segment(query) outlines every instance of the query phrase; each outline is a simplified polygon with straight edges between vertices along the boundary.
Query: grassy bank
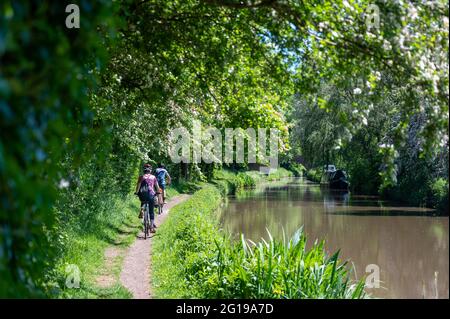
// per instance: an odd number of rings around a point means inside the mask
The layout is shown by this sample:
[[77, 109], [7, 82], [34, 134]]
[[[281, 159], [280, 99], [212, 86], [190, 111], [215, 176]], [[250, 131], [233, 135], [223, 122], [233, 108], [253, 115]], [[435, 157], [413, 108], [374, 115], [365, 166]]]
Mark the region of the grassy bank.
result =
[[[66, 223], [60, 239], [64, 248], [58, 263], [54, 270], [49, 275], [50, 279], [48, 289], [50, 296], [58, 298], [132, 298], [131, 293], [119, 283], [119, 278], [126, 250], [134, 241], [142, 226], [141, 221], [138, 217], [139, 201], [137, 197], [131, 194], [124, 198], [120, 197], [114, 198], [104, 208], [102, 213], [94, 215], [84, 222], [78, 218], [74, 218]], [[168, 199], [183, 192], [193, 191], [199, 187], [191, 183], [180, 182], [166, 189]], [[79, 287], [73, 287], [79, 273]]]
[[241, 189], [248, 187], [254, 187], [258, 183], [280, 180], [280, 179], [288, 177], [293, 177], [294, 173], [283, 168], [280, 168], [268, 174], [264, 174], [257, 171], [239, 171], [235, 172], [228, 170], [219, 170], [214, 172], [212, 181], [211, 182], [218, 187], [222, 194], [224, 195], [237, 192]]
[[152, 283], [156, 298], [358, 298], [363, 297], [363, 284], [350, 284], [347, 266], [338, 260], [338, 255], [327, 256], [322, 243], [315, 244], [310, 250], [306, 249], [306, 238], [300, 229], [290, 240], [279, 241], [275, 240], [254, 244], [243, 239], [238, 243], [232, 242], [230, 237], [218, 230], [218, 210], [222, 202], [222, 197], [226, 192], [236, 190], [243, 180], [248, 184], [256, 181], [250, 181], [252, 173], [240, 173], [246, 176], [223, 171], [216, 175], [215, 185], [207, 185], [197, 192], [187, 201], [173, 208], [166, 222], [159, 230], [160, 236], [155, 237], [153, 252], [153, 274]]
[[[140, 220], [138, 218], [139, 202], [135, 196], [131, 195], [123, 199], [112, 200], [108, 208], [102, 214], [90, 219], [88, 225], [84, 225], [77, 220], [66, 224], [64, 235], [64, 251], [52, 275], [56, 280], [50, 283], [50, 290], [53, 296], [60, 298], [130, 298], [131, 294], [119, 283], [119, 277], [126, 248], [133, 242], [141, 226]], [[74, 286], [79, 273], [79, 287]], [[110, 250], [111, 256], [105, 255], [106, 248]]]

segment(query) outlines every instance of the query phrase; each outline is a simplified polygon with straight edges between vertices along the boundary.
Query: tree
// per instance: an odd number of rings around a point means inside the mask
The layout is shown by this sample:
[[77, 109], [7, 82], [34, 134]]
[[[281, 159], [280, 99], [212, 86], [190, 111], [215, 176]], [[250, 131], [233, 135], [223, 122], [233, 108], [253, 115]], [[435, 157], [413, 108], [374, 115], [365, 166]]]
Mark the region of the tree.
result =
[[[51, 262], [48, 233], [55, 225], [54, 203], [63, 196], [57, 185], [64, 187], [70, 173], [76, 181], [84, 171], [95, 181], [95, 167], [121, 165], [119, 161], [109, 164], [108, 159], [123, 156], [143, 158], [149, 155], [164, 158], [165, 134], [175, 125], [191, 126], [192, 116], [214, 126], [249, 127], [275, 126], [283, 132], [282, 149], [288, 148], [287, 99], [294, 93], [307, 94], [319, 91], [321, 82], [351, 91], [358, 89], [368, 94], [380, 84], [380, 73], [392, 72], [394, 85], [412, 91], [410, 102], [398, 107], [402, 129], [416, 113], [425, 112], [427, 120], [422, 131], [424, 152], [434, 149], [438, 140], [448, 139], [448, 5], [446, 1], [411, 2], [375, 2], [379, 9], [380, 28], [371, 28], [366, 23], [371, 1], [325, 1], [269, 0], [249, 1], [219, 0], [168, 0], [80, 2], [80, 29], [66, 29], [64, 22], [66, 17], [64, 4], [36, 0], [32, 1], [8, 0], [1, 3], [0, 62], [0, 104], [2, 136], [0, 142], [1, 205], [0, 268], [2, 272], [1, 295], [11, 296], [39, 290], [44, 272]], [[363, 113], [369, 109], [367, 103], [351, 107]], [[394, 151], [388, 151], [385, 158], [393, 158]], [[427, 104], [417, 103], [425, 97]]]

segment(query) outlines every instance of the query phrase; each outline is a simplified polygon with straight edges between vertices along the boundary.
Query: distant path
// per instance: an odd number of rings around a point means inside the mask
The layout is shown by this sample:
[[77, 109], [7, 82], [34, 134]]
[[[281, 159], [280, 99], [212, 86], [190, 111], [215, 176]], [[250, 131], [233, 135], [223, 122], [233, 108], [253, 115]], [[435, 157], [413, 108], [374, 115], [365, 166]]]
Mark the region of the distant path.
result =
[[155, 208], [155, 222], [158, 227], [156, 234], [153, 234], [149, 239], [145, 240], [143, 232], [140, 232], [136, 240], [128, 249], [124, 261], [122, 270], [120, 276], [120, 282], [125, 287], [133, 294], [133, 299], [145, 299], [152, 298], [152, 292], [150, 287], [151, 261], [152, 237], [158, 233], [160, 225], [164, 222], [168, 215], [170, 209], [176, 205], [188, 199], [191, 195], [184, 194], [173, 197], [165, 206], [163, 214], [158, 215]]

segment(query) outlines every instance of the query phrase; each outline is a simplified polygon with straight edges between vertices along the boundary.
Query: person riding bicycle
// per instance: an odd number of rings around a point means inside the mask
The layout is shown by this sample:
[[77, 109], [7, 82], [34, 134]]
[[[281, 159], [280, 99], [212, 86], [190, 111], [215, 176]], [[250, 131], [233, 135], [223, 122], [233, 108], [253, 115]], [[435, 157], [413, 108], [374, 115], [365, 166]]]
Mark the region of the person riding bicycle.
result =
[[168, 172], [165, 167], [161, 162], [160, 164], [159, 162], [158, 167], [155, 171], [158, 183], [162, 191], [162, 198], [164, 205], [166, 202], [165, 198], [166, 196], [166, 191], [165, 193], [166, 185], [166, 176], [169, 184], [171, 183], [171, 178]]
[[149, 164], [144, 164], [143, 169], [143, 175], [140, 175], [137, 182], [135, 194], [139, 195], [144, 182], [148, 185], [148, 194], [145, 194], [146, 199], [140, 196], [141, 204], [141, 210], [139, 218], [142, 218], [144, 207], [145, 204], [149, 203], [150, 223], [150, 232], [155, 233], [156, 226], [154, 222], [154, 198], [156, 194], [160, 192], [160, 188], [157, 180], [155, 176], [151, 174], [152, 170], [152, 166]]

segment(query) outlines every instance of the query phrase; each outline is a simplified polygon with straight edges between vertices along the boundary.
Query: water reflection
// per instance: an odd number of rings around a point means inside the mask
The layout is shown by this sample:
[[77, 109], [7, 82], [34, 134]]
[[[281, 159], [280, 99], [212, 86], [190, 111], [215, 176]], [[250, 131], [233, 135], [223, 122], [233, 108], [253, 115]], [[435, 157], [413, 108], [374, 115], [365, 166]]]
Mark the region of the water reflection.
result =
[[356, 196], [347, 192], [331, 192], [303, 180], [290, 180], [290, 181], [260, 186], [256, 189], [244, 192], [234, 197], [230, 197], [222, 215], [223, 227], [235, 234], [242, 232], [246, 237], [256, 241], [262, 237], [267, 238], [266, 227], [274, 237], [282, 238], [284, 232], [290, 237], [302, 224], [311, 243], [315, 239], [325, 239], [327, 247], [331, 252], [341, 248], [342, 258], [352, 260], [358, 278], [363, 275], [368, 264], [377, 264], [380, 268], [380, 274], [383, 288], [367, 290], [376, 297], [391, 298], [448, 298], [449, 239], [448, 230], [448, 217], [432, 217], [433, 211], [426, 209], [400, 206], [368, 196]]

